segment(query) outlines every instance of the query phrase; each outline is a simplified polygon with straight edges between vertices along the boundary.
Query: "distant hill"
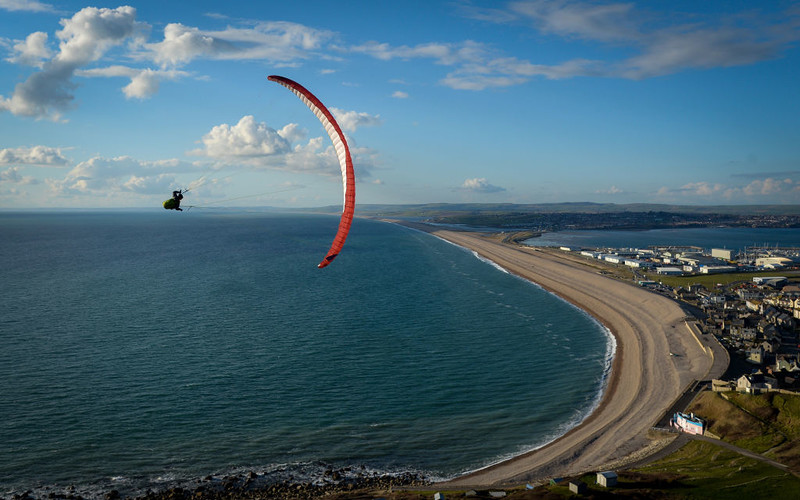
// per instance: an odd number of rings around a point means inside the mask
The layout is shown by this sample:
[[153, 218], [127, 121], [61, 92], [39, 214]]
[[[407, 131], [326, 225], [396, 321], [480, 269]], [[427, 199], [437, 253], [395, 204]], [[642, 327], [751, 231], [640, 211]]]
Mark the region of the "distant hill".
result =
[[[800, 205], [720, 205], [714, 206], [647, 204], [582, 203], [523, 204], [468, 204], [447, 203], [404, 205], [361, 204], [356, 206], [356, 215], [369, 217], [404, 218], [439, 224], [452, 224], [475, 227], [540, 231], [557, 231], [567, 229], [637, 229], [707, 227], [737, 227], [800, 228]], [[341, 213], [340, 205], [313, 209], [308, 211], [330, 213]]]
[[[424, 217], [463, 213], [539, 213], [543, 214], [562, 213], [587, 213], [592, 214], [615, 213], [636, 213], [659, 212], [685, 214], [755, 215], [800, 215], [800, 204], [796, 205], [679, 205], [639, 203], [625, 204], [581, 202], [566, 202], [564, 203], [520, 204], [502, 203], [440, 203], [418, 204], [357, 204], [357, 210], [360, 215], [371, 216], [385, 216], [392, 215], [410, 217]], [[309, 209], [314, 211], [335, 213], [341, 211], [341, 206], [328, 206]]]

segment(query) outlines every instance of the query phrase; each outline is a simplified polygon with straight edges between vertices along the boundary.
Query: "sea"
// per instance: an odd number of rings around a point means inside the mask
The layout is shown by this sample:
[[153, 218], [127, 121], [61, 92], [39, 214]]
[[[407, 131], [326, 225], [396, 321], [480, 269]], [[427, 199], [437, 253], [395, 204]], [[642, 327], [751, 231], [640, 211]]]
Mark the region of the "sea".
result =
[[412, 473], [431, 480], [450, 478], [545, 445], [579, 423], [597, 406], [606, 384], [615, 345], [608, 331], [583, 311], [457, 246], [400, 225], [357, 218], [341, 255], [326, 269], [316, 269], [338, 227], [338, 217], [253, 211], [193, 210], [181, 212], [153, 211], [0, 211], [0, 498], [31, 491], [37, 498], [59, 493], [98, 499], [113, 489], [125, 496], [195, 484], [199, 479], [254, 472], [268, 481], [322, 482], [330, 467], [385, 475]]

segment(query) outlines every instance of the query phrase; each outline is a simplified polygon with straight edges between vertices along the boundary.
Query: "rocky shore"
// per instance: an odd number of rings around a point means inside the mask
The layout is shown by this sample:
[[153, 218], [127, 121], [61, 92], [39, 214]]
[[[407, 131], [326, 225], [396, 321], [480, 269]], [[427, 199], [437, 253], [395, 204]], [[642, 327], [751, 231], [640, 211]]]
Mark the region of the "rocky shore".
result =
[[276, 499], [299, 500], [323, 498], [334, 499], [353, 498], [359, 492], [365, 495], [373, 491], [389, 491], [400, 488], [416, 488], [431, 484], [428, 480], [416, 474], [408, 473], [394, 475], [372, 473], [362, 469], [328, 467], [321, 479], [310, 481], [302, 480], [291, 477], [276, 481], [273, 475], [261, 475], [253, 471], [235, 475], [228, 475], [220, 477], [210, 476], [197, 480], [193, 483], [156, 490], [149, 490], [142, 494], [126, 494], [117, 490], [112, 490], [99, 495], [82, 495], [69, 488], [60, 492], [29, 491], [8, 497], [13, 500], [92, 500], [96, 499], [111, 500], [189, 500]]

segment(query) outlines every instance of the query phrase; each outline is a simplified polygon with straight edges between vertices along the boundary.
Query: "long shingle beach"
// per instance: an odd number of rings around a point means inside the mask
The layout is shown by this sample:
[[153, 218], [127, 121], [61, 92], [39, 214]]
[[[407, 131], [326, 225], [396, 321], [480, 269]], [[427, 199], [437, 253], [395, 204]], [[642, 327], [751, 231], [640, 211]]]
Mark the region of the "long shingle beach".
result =
[[406, 224], [476, 252], [514, 274], [532, 281], [586, 311], [611, 331], [618, 343], [608, 386], [597, 409], [582, 423], [560, 438], [539, 449], [447, 482], [441, 486], [457, 487], [514, 485], [542, 481], [548, 478], [604, 469], [615, 462], [644, 452], [652, 445], [647, 433], [692, 382], [720, 376], [724, 363], [713, 363], [711, 341], [691, 332], [685, 321], [687, 315], [676, 302], [632, 284], [607, 277], [577, 259], [570, 259], [533, 248], [503, 242], [479, 233], [442, 230], [426, 225]]

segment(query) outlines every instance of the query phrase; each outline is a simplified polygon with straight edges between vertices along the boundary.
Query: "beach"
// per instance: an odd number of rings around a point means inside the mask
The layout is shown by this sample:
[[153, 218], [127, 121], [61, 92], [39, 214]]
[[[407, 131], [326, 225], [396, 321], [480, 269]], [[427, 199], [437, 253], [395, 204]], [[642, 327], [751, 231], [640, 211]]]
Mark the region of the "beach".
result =
[[[640, 457], [656, 447], [648, 434], [654, 425], [693, 382], [721, 376], [725, 363], [714, 362], [712, 341], [691, 330], [686, 321], [687, 315], [675, 301], [626, 282], [605, 276], [579, 259], [570, 259], [552, 252], [501, 241], [495, 237], [474, 232], [444, 230], [420, 224], [406, 224], [473, 251], [514, 274], [531, 281], [587, 312], [609, 329], [616, 341], [616, 353], [607, 387], [597, 409], [579, 425], [546, 446], [444, 483], [441, 487], [506, 486], [540, 482], [552, 478], [605, 469], [632, 457]], [[526, 348], [537, 349], [534, 343]]]

